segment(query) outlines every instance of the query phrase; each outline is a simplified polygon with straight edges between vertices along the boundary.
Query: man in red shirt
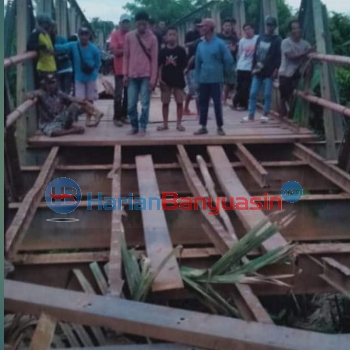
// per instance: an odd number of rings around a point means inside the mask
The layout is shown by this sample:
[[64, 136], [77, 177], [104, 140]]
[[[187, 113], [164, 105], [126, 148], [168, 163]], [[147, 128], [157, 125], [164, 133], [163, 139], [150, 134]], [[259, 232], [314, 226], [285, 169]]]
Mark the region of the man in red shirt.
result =
[[114, 55], [114, 63], [115, 85], [114, 112], [114, 122], [115, 126], [121, 127], [125, 124], [129, 124], [127, 117], [127, 88], [124, 88], [123, 81], [123, 67], [124, 45], [125, 34], [129, 31], [130, 27], [130, 23], [131, 19], [129, 15], [123, 14], [120, 18], [120, 25], [118, 30], [114, 30], [111, 35], [110, 42], [110, 48]]

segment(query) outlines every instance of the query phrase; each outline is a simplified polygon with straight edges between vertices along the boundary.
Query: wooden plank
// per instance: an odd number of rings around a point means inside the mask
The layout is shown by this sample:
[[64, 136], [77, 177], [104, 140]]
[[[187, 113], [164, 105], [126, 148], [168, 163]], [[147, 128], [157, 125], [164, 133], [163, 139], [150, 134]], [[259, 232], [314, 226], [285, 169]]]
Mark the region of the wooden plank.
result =
[[79, 341], [76, 338], [75, 334], [74, 334], [72, 329], [71, 326], [62, 322], [60, 322], [59, 325], [62, 331], [70, 345], [74, 347], [79, 347], [80, 345]]
[[[112, 213], [111, 234], [110, 255], [110, 263], [109, 274], [108, 274], [110, 290], [112, 296], [120, 297], [122, 290], [124, 282], [122, 278], [122, 272], [121, 241], [124, 237], [122, 223], [122, 212], [119, 210], [113, 210]], [[119, 198], [121, 193], [121, 146], [115, 146], [114, 151], [114, 155], [113, 168], [109, 176], [112, 178], [112, 198]]]
[[71, 326], [73, 330], [77, 335], [77, 336], [85, 347], [90, 347], [94, 345], [89, 335], [83, 326], [75, 323], [73, 324], [71, 324]]
[[[236, 173], [231, 166], [229, 161], [222, 147], [220, 146], [209, 146], [207, 149], [218, 180], [226, 196], [230, 198], [245, 197], [249, 203], [249, 198], [251, 197], [238, 178]], [[247, 230], [250, 230], [266, 219], [266, 215], [262, 211], [240, 210], [236, 210], [236, 214], [240, 219]], [[268, 251], [287, 244], [287, 243], [280, 233], [278, 233], [266, 241], [262, 244], [263, 248]]]
[[[73, 269], [73, 272], [77, 279], [80, 285], [84, 292], [90, 294], [94, 295], [96, 294], [93, 288], [82, 272], [78, 269]], [[101, 329], [97, 327], [92, 327], [91, 330], [96, 339], [100, 345], [106, 345], [107, 343], [106, 339]], [[86, 339], [85, 333], [80, 330], [82, 335], [83, 339]]]
[[331, 258], [325, 258], [322, 258], [323, 266], [323, 273], [319, 276], [323, 279], [337, 290], [345, 295], [350, 298], [350, 269], [346, 266], [341, 264], [337, 261]]
[[57, 323], [55, 319], [43, 313], [40, 317], [34, 333], [29, 347], [30, 350], [49, 350], [51, 347], [51, 343], [52, 343]]
[[[235, 300], [242, 315], [246, 320], [254, 320], [266, 323], [273, 323], [268, 314], [252, 291], [249, 286], [236, 285], [233, 289], [235, 292]], [[207, 221], [208, 225], [203, 225], [203, 228], [215, 246], [222, 255], [237, 241], [237, 237], [226, 231], [220, 221], [212, 215], [209, 215], [209, 211], [202, 208], [200, 209], [204, 217]], [[179, 156], [179, 162], [182, 166], [185, 178], [189, 186], [192, 190], [194, 196], [198, 197], [201, 190], [201, 182], [194, 170], [186, 151], [183, 148]], [[178, 149], [182, 147], [178, 145]]]
[[[114, 345], [101, 347], [77, 348], [71, 348], [68, 350], [201, 350], [198, 348], [191, 347], [175, 344], [132, 344], [128, 345]], [[59, 350], [64, 350], [62, 349], [56, 349]]]
[[108, 292], [108, 285], [106, 280], [97, 262], [94, 262], [90, 264], [90, 268], [94, 276], [99, 287], [100, 291], [103, 294], [101, 295], [106, 295]]
[[166, 341], [218, 350], [226, 349], [255, 350], [259, 349], [270, 350], [300, 350], [311, 349], [324, 350], [347, 349], [350, 337], [349, 335], [342, 336], [329, 334], [325, 334], [278, 326], [247, 321], [185, 310], [131, 301], [119, 298], [111, 298], [49, 287], [8, 280], [4, 280], [4, 295], [5, 309], [10, 312], [18, 312], [39, 315], [44, 312], [60, 320], [67, 322], [79, 322], [84, 325], [93, 326], [103, 326], [115, 331], [153, 338]]
[[327, 163], [327, 161], [317, 154], [305, 146], [301, 144], [297, 143], [294, 147], [293, 154], [302, 160], [308, 163], [310, 167], [314, 169], [326, 178], [342, 189], [346, 192], [350, 194], [350, 175], [341, 169], [336, 166]]
[[55, 166], [58, 161], [57, 157], [59, 148], [54, 146], [51, 150], [44, 164], [32, 189], [28, 192], [16, 214], [11, 225], [6, 232], [6, 252], [11, 255], [16, 254], [20, 244], [24, 237], [35, 214], [37, 208], [44, 194], [46, 188], [55, 170]]
[[267, 182], [268, 173], [263, 167], [256, 159], [248, 150], [243, 144], [239, 143], [238, 142], [237, 147], [237, 148], [235, 153], [242, 163], [244, 164], [251, 175], [262, 188], [267, 187], [268, 185], [268, 180]]
[[[156, 271], [165, 258], [170, 254], [173, 248], [165, 216], [163, 209], [157, 210], [155, 202], [150, 209], [147, 203], [147, 210], [142, 210], [142, 216], [144, 233], [147, 253], [152, 269]], [[136, 156], [137, 174], [140, 196], [147, 200], [151, 197], [161, 198], [151, 155], [145, 156]], [[152, 287], [153, 291], [160, 291], [172, 289], [178, 289], [183, 288], [183, 284], [178, 264], [175, 257], [172, 257], [165, 265], [159, 274], [155, 279]]]

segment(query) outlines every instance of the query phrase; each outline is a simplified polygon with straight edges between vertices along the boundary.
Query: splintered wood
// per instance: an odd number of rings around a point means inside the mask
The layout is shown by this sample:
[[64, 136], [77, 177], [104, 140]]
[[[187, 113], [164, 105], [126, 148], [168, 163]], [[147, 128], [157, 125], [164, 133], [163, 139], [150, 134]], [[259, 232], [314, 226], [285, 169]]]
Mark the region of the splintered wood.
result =
[[[152, 158], [149, 154], [146, 156], [137, 156], [136, 159], [137, 174], [140, 197], [143, 197], [147, 204], [147, 210], [142, 210], [142, 216], [147, 255], [150, 260], [151, 267], [156, 272], [163, 261], [171, 252], [173, 248], [164, 212], [162, 207], [157, 208], [157, 202], [149, 200], [152, 198], [160, 198], [160, 194], [158, 186]], [[183, 288], [183, 284], [176, 258], [173, 256], [165, 265], [156, 278], [153, 285], [153, 291], [158, 291]]]

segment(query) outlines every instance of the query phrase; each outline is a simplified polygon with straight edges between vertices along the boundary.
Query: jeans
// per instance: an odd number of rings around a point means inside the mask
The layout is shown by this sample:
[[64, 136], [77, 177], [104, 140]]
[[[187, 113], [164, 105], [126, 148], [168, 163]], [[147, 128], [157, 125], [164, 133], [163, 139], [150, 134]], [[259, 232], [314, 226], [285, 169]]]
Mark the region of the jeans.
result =
[[233, 99], [233, 105], [235, 108], [239, 106], [244, 108], [248, 108], [248, 104], [250, 89], [252, 78], [251, 71], [247, 71], [239, 70], [237, 72], [237, 91]]
[[114, 120], [120, 120], [127, 117], [127, 89], [123, 84], [123, 75], [115, 75], [115, 86], [114, 107]]
[[[146, 130], [149, 118], [149, 112], [151, 95], [149, 78], [132, 78], [129, 80], [128, 91], [128, 113], [130, 120], [131, 125], [134, 130], [139, 130], [139, 125], [142, 130]], [[140, 95], [141, 107], [141, 115], [139, 120], [138, 114], [137, 107], [139, 97]]]
[[200, 83], [199, 86], [199, 95], [200, 117], [200, 126], [206, 127], [207, 123], [209, 106], [210, 98], [212, 98], [214, 103], [214, 107], [217, 126], [222, 128], [223, 124], [223, 116], [221, 100], [222, 92], [222, 84], [218, 83]]
[[264, 78], [254, 75], [252, 81], [249, 100], [249, 116], [252, 120], [253, 119], [255, 114], [257, 101], [257, 96], [262, 85], [264, 85], [264, 115], [266, 115], [270, 112], [271, 106], [272, 95], [273, 81], [271, 77], [269, 78]]
[[68, 73], [63, 73], [56, 75], [58, 76], [59, 86], [61, 91], [69, 95], [70, 95], [72, 88], [73, 78], [73, 74], [70, 72], [66, 72]]

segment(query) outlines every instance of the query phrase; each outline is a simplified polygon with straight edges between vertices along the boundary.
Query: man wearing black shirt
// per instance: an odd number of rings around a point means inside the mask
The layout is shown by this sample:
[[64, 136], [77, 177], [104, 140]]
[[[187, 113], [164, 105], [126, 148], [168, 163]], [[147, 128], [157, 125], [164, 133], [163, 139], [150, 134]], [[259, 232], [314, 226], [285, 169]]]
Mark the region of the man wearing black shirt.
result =
[[228, 18], [224, 20], [222, 28], [222, 33], [218, 33], [218, 37], [223, 40], [226, 44], [233, 57], [233, 64], [230, 71], [225, 74], [224, 80], [225, 86], [224, 84], [223, 97], [223, 102], [225, 105], [230, 91], [234, 88], [236, 77], [235, 78], [236, 60], [236, 55], [238, 47], [238, 38], [236, 33], [234, 30], [235, 19]]
[[199, 18], [197, 19], [195, 19], [193, 23], [193, 29], [187, 32], [185, 36], [185, 47], [188, 48], [197, 41], [201, 37], [200, 32], [198, 26], [201, 22], [201, 19]]
[[183, 90], [185, 86], [184, 73], [187, 63], [186, 50], [177, 44], [177, 28], [169, 27], [166, 33], [166, 39], [167, 45], [160, 51], [159, 58], [159, 74], [158, 74], [160, 81], [161, 95], [163, 119], [164, 123], [163, 126], [158, 127], [158, 131], [168, 130], [169, 102], [170, 104], [171, 96], [173, 93], [177, 108], [177, 131], [185, 131], [185, 128], [181, 125], [183, 110], [183, 101], [184, 97]]

